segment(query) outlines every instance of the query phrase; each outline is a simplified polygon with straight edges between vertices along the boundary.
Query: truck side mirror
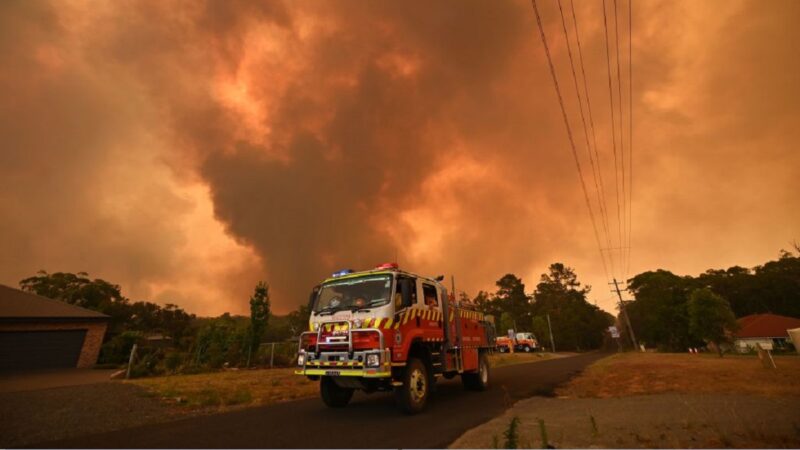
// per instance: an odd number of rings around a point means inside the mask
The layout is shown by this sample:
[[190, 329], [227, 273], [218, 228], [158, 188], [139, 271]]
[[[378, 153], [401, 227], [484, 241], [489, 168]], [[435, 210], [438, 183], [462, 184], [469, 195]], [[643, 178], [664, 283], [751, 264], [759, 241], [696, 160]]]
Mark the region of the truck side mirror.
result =
[[315, 302], [320, 289], [320, 288], [319, 284], [312, 289], [312, 291], [309, 296], [308, 305], [309, 312], [313, 311], [314, 304]]
[[399, 284], [402, 300], [402, 307], [408, 307], [412, 305], [412, 292], [413, 284], [411, 279], [405, 278], [399, 279]]

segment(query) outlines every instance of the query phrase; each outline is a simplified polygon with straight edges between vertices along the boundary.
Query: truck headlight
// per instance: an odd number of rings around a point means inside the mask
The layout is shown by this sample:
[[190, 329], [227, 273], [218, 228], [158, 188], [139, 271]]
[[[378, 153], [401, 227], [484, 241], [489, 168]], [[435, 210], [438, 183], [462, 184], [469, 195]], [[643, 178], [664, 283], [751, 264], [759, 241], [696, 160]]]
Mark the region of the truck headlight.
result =
[[300, 353], [298, 356], [297, 362], [299, 366], [303, 366], [305, 363], [305, 356], [307, 356], [303, 353]]
[[378, 354], [368, 354], [366, 360], [366, 365], [369, 367], [376, 367], [380, 365], [380, 355]]
[[313, 331], [318, 331], [320, 327], [320, 323], [318, 322], [314, 322], [313, 325]]

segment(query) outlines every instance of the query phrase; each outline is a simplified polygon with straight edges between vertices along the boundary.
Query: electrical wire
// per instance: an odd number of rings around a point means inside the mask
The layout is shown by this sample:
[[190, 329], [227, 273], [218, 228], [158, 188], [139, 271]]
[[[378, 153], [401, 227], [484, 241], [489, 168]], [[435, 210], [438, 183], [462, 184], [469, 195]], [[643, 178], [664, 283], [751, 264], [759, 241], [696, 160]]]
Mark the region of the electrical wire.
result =
[[[582, 78], [586, 100], [593, 146], [600, 186], [600, 195], [602, 198], [604, 218], [607, 231], [607, 248], [612, 249], [611, 236], [608, 214], [608, 207], [606, 203], [606, 198], [601, 160], [599, 154], [592, 109], [587, 80], [577, 17], [574, 6], [574, 0], [570, 0], [570, 5], [577, 45]], [[612, 272], [614, 272], [614, 261], [609, 254], [609, 258], [612, 268]]]
[[616, 70], [619, 120], [620, 167], [621, 171], [622, 199], [622, 209], [623, 215], [621, 225], [623, 238], [620, 244], [620, 259], [622, 263], [621, 268], [623, 279], [627, 277], [625, 262], [627, 252], [625, 248], [628, 240], [626, 226], [627, 206], [625, 156], [624, 122], [622, 91], [620, 57], [619, 28], [619, 21], [618, 4], [617, 0], [613, 0], [616, 58], [617, 72]]
[[628, 253], [627, 257], [626, 274], [630, 271], [631, 258], [632, 224], [632, 210], [633, 170], [632, 160], [633, 150], [633, 113], [632, 88], [633, 84], [632, 71], [632, 0], [628, 0], [628, 27], [629, 39], [628, 43], [629, 83], [629, 147], [628, 158], [629, 164], [629, 168], [628, 172], [629, 176], [628, 191], [629, 198], [628, 203], [628, 240], [627, 249]]
[[[620, 199], [619, 163], [617, 156], [616, 133], [616, 124], [614, 106], [614, 101], [611, 71], [611, 63], [606, 6], [606, 1], [603, 0], [603, 20], [605, 35], [605, 41], [607, 65], [607, 74], [610, 105], [611, 116], [612, 146], [614, 161], [615, 185], [617, 209], [618, 236], [620, 245], [620, 255], [622, 255], [623, 249], [622, 228], [623, 223], [621, 213]], [[620, 262], [623, 260], [620, 257]]]
[[[578, 82], [572, 50], [563, 10], [561, 0], [557, 0], [561, 20], [562, 28], [567, 46], [567, 50], [568, 54], [574, 87], [578, 101], [580, 115], [585, 139], [587, 155], [592, 169], [592, 173], [597, 200], [601, 215], [602, 222], [607, 242], [610, 241], [610, 236], [603, 199], [601, 195], [598, 179], [598, 171], [592, 153], [592, 148], [589, 139], [589, 133], [583, 108], [583, 101]], [[612, 259], [612, 273], [614, 271]], [[588, 90], [585, 95], [588, 97]]]
[[607, 278], [608, 278], [608, 270], [602, 250], [596, 221], [589, 197], [574, 139], [568, 118], [560, 87], [542, 23], [536, 0], [531, 0], [537, 23], [551, 74], [561, 110], [571, 149], [577, 169], [587, 208], [600, 254], [603, 267]]

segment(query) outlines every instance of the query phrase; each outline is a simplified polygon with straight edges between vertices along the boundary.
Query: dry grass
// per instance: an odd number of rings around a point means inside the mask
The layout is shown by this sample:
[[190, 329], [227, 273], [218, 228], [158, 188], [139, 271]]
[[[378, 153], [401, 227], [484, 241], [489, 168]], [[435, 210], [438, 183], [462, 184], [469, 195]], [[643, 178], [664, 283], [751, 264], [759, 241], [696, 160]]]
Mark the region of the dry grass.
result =
[[248, 406], [259, 406], [308, 397], [312, 397], [318, 395], [318, 384], [307, 379], [293, 374], [293, 369], [273, 369], [269, 370], [246, 370], [219, 372], [193, 375], [179, 375], [132, 380], [127, 382], [143, 387], [150, 393], [173, 405], [194, 410], [207, 409], [216, 411]]
[[800, 385], [797, 381], [797, 376], [800, 372], [800, 358], [793, 356], [775, 356], [777, 369], [765, 369], [758, 358], [750, 356], [727, 356], [723, 358], [710, 355], [643, 353], [626, 353], [612, 356], [598, 361], [564, 387], [557, 390], [559, 396], [606, 398], [645, 394], [674, 393], [729, 393], [774, 396], [800, 396]]
[[[149, 394], [159, 398], [168, 403], [184, 410], [202, 410], [219, 411], [251, 406], [265, 405], [303, 398], [318, 396], [318, 384], [304, 377], [293, 374], [293, 368], [286, 369], [242, 370], [189, 375], [178, 375], [131, 380], [125, 382], [144, 387]], [[516, 353], [512, 354], [496, 354], [491, 356], [491, 363], [493, 367], [530, 362], [543, 361], [554, 357], [550, 354], [533, 354]]]
[[550, 353], [523, 353], [519, 352], [515, 353], [498, 353], [493, 354], [489, 357], [490, 361], [491, 367], [498, 367], [516, 364], [542, 361], [556, 357], [558, 357]]

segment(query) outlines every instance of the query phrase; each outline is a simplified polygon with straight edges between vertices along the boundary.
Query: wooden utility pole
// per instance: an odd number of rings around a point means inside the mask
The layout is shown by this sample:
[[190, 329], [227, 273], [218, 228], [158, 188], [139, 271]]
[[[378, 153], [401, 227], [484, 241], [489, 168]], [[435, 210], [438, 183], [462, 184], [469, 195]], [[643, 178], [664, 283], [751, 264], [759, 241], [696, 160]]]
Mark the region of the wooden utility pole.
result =
[[556, 349], [554, 340], [553, 335], [549, 313], [546, 316], [548, 324], [550, 338], [551, 342], [552, 350], [553, 353], [556, 353]]
[[624, 302], [622, 298], [621, 292], [619, 288], [618, 281], [614, 277], [613, 284], [615, 290], [611, 291], [617, 293], [619, 299], [620, 313], [624, 316], [631, 340], [633, 346], [636, 351], [639, 351], [639, 347], [629, 317], [625, 308]]
[[131, 370], [132, 365], [134, 361], [137, 349], [137, 345], [138, 344], [134, 343], [131, 350], [129, 357], [128, 365], [125, 378], [128, 379], [130, 378]]

